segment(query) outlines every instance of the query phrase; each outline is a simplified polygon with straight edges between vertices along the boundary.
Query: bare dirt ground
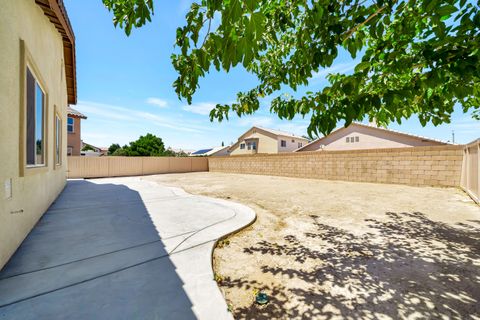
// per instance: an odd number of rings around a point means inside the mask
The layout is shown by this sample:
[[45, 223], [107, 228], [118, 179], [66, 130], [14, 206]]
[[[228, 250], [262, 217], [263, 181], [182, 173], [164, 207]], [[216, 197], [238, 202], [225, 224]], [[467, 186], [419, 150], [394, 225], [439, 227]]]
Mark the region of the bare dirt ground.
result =
[[[480, 319], [480, 208], [460, 190], [449, 188], [424, 188], [394, 185], [301, 179], [265, 176], [212, 173], [187, 173], [144, 177], [163, 184], [179, 186], [191, 193], [227, 199], [248, 205], [257, 212], [257, 222], [221, 243], [214, 253], [214, 266], [217, 280], [236, 319], [453, 319]], [[254, 293], [258, 290], [266, 292], [272, 300], [265, 307], [254, 304]]]

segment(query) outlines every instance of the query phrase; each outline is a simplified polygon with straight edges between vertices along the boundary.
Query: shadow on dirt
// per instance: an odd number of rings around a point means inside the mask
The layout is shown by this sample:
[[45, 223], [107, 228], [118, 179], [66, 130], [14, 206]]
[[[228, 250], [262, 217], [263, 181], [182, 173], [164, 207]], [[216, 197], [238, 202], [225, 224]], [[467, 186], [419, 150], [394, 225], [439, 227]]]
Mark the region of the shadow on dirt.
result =
[[[234, 280], [226, 278], [221, 285], [249, 290], [255, 288], [266, 291], [273, 299], [266, 307], [253, 306], [235, 310], [235, 318], [271, 319], [276, 318], [348, 318], [352, 319], [388, 317], [396, 319], [409, 317], [434, 319], [449, 318], [466, 318], [473, 315], [480, 316], [480, 230], [479, 221], [470, 221], [473, 225], [462, 223], [454, 226], [431, 220], [420, 212], [408, 213], [387, 212], [386, 221], [365, 220], [370, 228], [369, 233], [359, 236], [338, 228], [322, 224], [317, 216], [311, 216], [317, 232], [286, 236], [283, 244], [261, 241], [243, 251], [249, 254], [260, 253], [265, 255], [290, 256], [301, 266], [307, 260], [313, 260], [315, 268], [306, 270], [296, 266], [284, 267], [261, 266], [262, 272], [293, 279], [294, 287], [269, 287], [253, 281]], [[318, 240], [318, 244], [313, 248], [303, 245], [302, 237]]]

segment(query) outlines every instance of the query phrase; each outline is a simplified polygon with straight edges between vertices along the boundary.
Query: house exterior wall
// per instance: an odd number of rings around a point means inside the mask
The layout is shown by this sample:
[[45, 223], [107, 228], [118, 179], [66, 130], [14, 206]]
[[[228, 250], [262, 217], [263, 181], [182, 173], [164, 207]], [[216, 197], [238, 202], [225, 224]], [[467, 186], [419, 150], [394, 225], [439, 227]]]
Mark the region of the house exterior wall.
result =
[[[237, 145], [231, 150], [230, 155], [254, 154], [255, 153], [278, 153], [278, 144], [277, 137], [269, 134], [254, 128], [245, 133]], [[246, 146], [245, 149], [240, 149], [240, 143], [246, 143], [244, 139], [258, 139], [257, 151], [253, 150], [248, 150]]]
[[[422, 139], [389, 131], [356, 125], [354, 123], [348, 127], [334, 132], [320, 141], [315, 142], [300, 151], [316, 151], [321, 150], [320, 146], [324, 145], [323, 150], [357, 150], [366, 149], [389, 148], [398, 148], [420, 146], [428, 146], [443, 145], [442, 143], [428, 140], [422, 141]], [[347, 137], [359, 138], [359, 142], [346, 142]]]
[[229, 155], [228, 150], [228, 148], [223, 148], [225, 149], [220, 150], [210, 156], [227, 156]]
[[[35, 224], [62, 190], [66, 182], [66, 118], [67, 98], [62, 37], [35, 1], [21, 1], [3, 1], [0, 13], [0, 85], [0, 144], [1, 148], [0, 169], [0, 268], [5, 264]], [[41, 77], [46, 93], [46, 128], [45, 133], [46, 149], [46, 166], [39, 168], [25, 168], [24, 156], [26, 143], [24, 138], [26, 130], [24, 119], [25, 107], [25, 64], [28, 56], [28, 63], [33, 63], [35, 75]], [[60, 116], [62, 125], [61, 166], [55, 165], [54, 148], [54, 117], [55, 111]]]
[[81, 144], [81, 118], [77, 117], [69, 116], [74, 119], [74, 131], [71, 133], [67, 133], [68, 137], [68, 139], [67, 146], [72, 148], [72, 156], [80, 156], [82, 147]]
[[[307, 144], [309, 140], [296, 138], [289, 137], [285, 137], [279, 136], [278, 139], [278, 151], [279, 153], [286, 152], [292, 152], [298, 149], [298, 143], [301, 142], [303, 146]], [[286, 147], [282, 147], [281, 144], [282, 140], [286, 141]]]
[[352, 181], [359, 182], [388, 183], [421, 186], [447, 186], [458, 187], [460, 183], [464, 145], [444, 145], [442, 146], [417, 147], [359, 150], [289, 153], [264, 155], [219, 157], [208, 158], [209, 171], [214, 172], [267, 175], [317, 179]]

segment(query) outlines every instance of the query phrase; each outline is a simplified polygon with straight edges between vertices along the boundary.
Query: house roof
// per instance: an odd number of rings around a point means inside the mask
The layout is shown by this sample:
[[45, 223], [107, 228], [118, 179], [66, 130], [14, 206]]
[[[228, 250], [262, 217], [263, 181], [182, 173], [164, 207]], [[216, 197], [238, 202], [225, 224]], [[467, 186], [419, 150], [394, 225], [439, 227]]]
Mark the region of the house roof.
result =
[[[358, 122], [351, 122], [353, 123], [349, 126], [354, 125], [375, 129], [381, 131], [394, 133], [400, 135], [407, 136], [423, 140], [432, 141], [444, 144], [451, 144], [450, 142], [427, 137], [423, 136], [406, 133], [399, 131], [386, 128], [378, 127], [374, 125], [360, 123]], [[333, 131], [328, 135], [317, 139], [296, 150], [295, 151], [295, 152], [300, 151], [315, 143], [319, 143], [318, 142], [335, 133], [346, 129], [348, 127], [342, 127]]]
[[214, 149], [212, 148], [208, 148], [210, 149], [201, 149], [196, 151], [190, 154], [193, 155], [204, 155], [208, 152]]
[[299, 136], [298, 136], [292, 133], [290, 133], [283, 131], [267, 128], [256, 126], [251, 127], [266, 131], [275, 135], [280, 136], [289, 137], [298, 139], [309, 140], [303, 137]]
[[69, 106], [67, 108], [67, 114], [70, 116], [79, 117], [77, 118], [87, 119], [87, 117], [85, 115], [74, 109]]
[[231, 146], [217, 146], [219, 147], [215, 147], [207, 149], [200, 149], [190, 154], [193, 156], [199, 156], [203, 155], [208, 156], [212, 155], [218, 152], [230, 147]]
[[51, 22], [56, 28], [62, 37], [64, 53], [64, 59], [66, 79], [68, 102], [70, 104], [77, 104], [76, 71], [75, 48], [75, 37], [64, 5], [62, 0], [35, 0], [36, 4], [42, 9]]

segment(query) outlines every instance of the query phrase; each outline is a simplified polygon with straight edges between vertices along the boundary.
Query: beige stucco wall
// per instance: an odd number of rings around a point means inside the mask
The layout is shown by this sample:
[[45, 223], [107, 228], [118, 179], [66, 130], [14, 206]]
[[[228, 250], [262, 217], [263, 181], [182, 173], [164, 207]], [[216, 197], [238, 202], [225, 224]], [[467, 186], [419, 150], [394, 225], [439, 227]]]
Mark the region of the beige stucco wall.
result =
[[[2, 1], [0, 15], [0, 137], [0, 268], [5, 264], [38, 220], [64, 187], [66, 179], [66, 126], [62, 125], [62, 166], [54, 168], [54, 111], [56, 107], [62, 119], [62, 124], [66, 124], [66, 111], [67, 101], [65, 77], [63, 65], [63, 43], [60, 35], [40, 8], [34, 1], [20, 0], [16, 1]], [[24, 107], [21, 103], [21, 72], [20, 39], [24, 40], [25, 46], [45, 83], [47, 99], [47, 114], [46, 149], [47, 169], [26, 169], [24, 177], [21, 177], [19, 156], [21, 147], [20, 134], [20, 112]], [[7, 200], [5, 186], [11, 179], [12, 183], [12, 197]]]
[[[74, 120], [74, 132], [70, 133], [67, 132], [68, 137], [67, 141], [67, 145], [68, 147], [72, 147], [72, 156], [80, 156], [81, 150], [81, 118], [71, 116]], [[67, 125], [65, 121], [65, 126]]]
[[[229, 155], [241, 155], [259, 153], [267, 153], [269, 154], [274, 153], [278, 153], [278, 147], [279, 143], [277, 138], [278, 137], [274, 135], [255, 128], [252, 128], [243, 135], [240, 140], [231, 151]], [[248, 150], [246, 146], [245, 149], [240, 149], [240, 143], [245, 143], [246, 144], [245, 139], [258, 139], [257, 146], [257, 151], [253, 150]]]
[[[277, 140], [277, 144], [278, 150], [279, 153], [286, 152], [292, 152], [298, 149], [298, 143], [301, 142], [303, 147], [304, 146], [308, 143], [308, 139], [302, 139], [283, 136], [279, 136]], [[281, 140], [287, 141], [286, 142], [286, 147], [281, 147]]]
[[[398, 148], [418, 146], [427, 146], [442, 145], [441, 143], [433, 141], [422, 141], [422, 139], [387, 131], [352, 124], [352, 125], [344, 129], [338, 130], [320, 141], [313, 143], [300, 151], [315, 151], [319, 150], [321, 145], [324, 145], [324, 150], [354, 150], [365, 149], [388, 148]], [[346, 142], [347, 137], [352, 138], [359, 137], [359, 142]]]

